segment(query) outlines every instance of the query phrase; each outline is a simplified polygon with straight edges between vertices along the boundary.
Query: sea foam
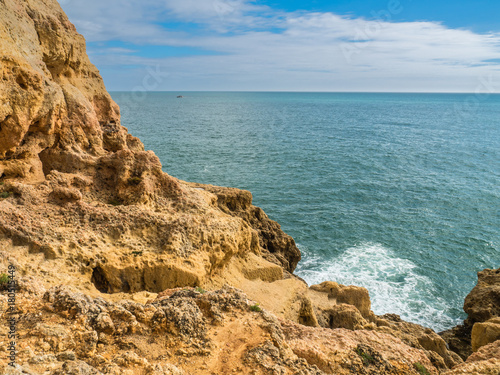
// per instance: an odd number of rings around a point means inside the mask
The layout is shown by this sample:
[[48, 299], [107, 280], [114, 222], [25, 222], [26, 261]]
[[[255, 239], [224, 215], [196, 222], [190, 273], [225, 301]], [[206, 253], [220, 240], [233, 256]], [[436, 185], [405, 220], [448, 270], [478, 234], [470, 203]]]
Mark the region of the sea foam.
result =
[[301, 247], [304, 257], [297, 270], [297, 274], [304, 279], [311, 285], [320, 283], [328, 280], [337, 282], [341, 284], [362, 286], [369, 290], [374, 313], [378, 315], [393, 313], [400, 315], [402, 319], [423, 325], [439, 331], [449, 328], [459, 323], [445, 313], [449, 307], [447, 302], [441, 297], [430, 279], [419, 274], [417, 266], [411, 261], [397, 257], [392, 251], [377, 243], [364, 243], [345, 250], [341, 255], [326, 262], [321, 258], [308, 253], [307, 249]]

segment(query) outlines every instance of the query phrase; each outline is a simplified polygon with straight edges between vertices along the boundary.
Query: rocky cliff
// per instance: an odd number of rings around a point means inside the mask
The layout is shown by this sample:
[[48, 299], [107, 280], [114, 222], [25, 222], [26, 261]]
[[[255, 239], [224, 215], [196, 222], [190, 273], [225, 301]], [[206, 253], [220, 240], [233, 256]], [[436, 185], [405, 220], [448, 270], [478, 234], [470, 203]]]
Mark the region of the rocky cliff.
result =
[[1, 62], [2, 66], [0, 128], [0, 175], [3, 198], [0, 208], [0, 231], [6, 241], [2, 246], [12, 254], [25, 250], [32, 273], [39, 273], [46, 265], [51, 279], [68, 275], [81, 287], [108, 293], [149, 291], [158, 292], [170, 287], [202, 285], [236, 257], [244, 259], [253, 254], [262, 259], [262, 268], [270, 270], [270, 278], [283, 278], [283, 272], [292, 272], [301, 256], [292, 238], [287, 235], [259, 209], [251, 205], [251, 193], [238, 190], [188, 184], [163, 173], [159, 159], [150, 151], [145, 151], [141, 142], [120, 125], [119, 109], [106, 91], [99, 73], [86, 56], [84, 39], [76, 31], [55, 1], [7, 1], [1, 3]]
[[[495, 334], [488, 333], [486, 341], [478, 329], [492, 332], [498, 316], [494, 292], [484, 312], [477, 312], [482, 297], [473, 298], [465, 338], [454, 332], [445, 337], [450, 346], [432, 330], [403, 321], [393, 314], [380, 317], [373, 314], [367, 289], [327, 282], [311, 287], [292, 274], [301, 256], [293, 240], [259, 208], [252, 205], [252, 195], [247, 191], [183, 182], [163, 172], [159, 159], [121, 125], [119, 109], [109, 96], [98, 72], [86, 56], [84, 39], [76, 31], [55, 0], [0, 0], [0, 243], [0, 271], [13, 267], [18, 285], [16, 301], [17, 333], [15, 367], [8, 366], [9, 298], [5, 290], [1, 293], [0, 363], [3, 373], [64, 374], [407, 374], [465, 373], [462, 368], [494, 374], [499, 363], [491, 358], [499, 351]], [[0, 274], [0, 289], [7, 289], [7, 282]], [[466, 359], [472, 350], [478, 350], [464, 362], [450, 347]]]

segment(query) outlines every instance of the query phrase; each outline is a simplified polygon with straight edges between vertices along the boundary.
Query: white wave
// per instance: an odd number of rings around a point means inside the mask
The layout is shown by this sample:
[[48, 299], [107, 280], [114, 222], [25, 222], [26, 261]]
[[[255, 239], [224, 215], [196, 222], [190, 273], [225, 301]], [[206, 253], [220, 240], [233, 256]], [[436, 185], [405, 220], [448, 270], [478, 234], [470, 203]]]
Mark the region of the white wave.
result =
[[445, 299], [440, 296], [432, 282], [428, 277], [419, 274], [417, 267], [413, 262], [395, 256], [391, 250], [375, 243], [366, 243], [348, 249], [337, 258], [327, 262], [319, 257], [308, 253], [306, 248], [304, 252], [304, 258], [297, 270], [297, 274], [304, 279], [311, 285], [320, 283], [327, 280], [335, 281], [341, 284], [362, 286], [369, 290], [372, 304], [372, 310], [378, 315], [393, 313], [400, 315], [402, 319], [424, 325], [439, 331], [449, 328], [457, 324], [456, 320], [446, 315], [446, 311], [449, 307]]

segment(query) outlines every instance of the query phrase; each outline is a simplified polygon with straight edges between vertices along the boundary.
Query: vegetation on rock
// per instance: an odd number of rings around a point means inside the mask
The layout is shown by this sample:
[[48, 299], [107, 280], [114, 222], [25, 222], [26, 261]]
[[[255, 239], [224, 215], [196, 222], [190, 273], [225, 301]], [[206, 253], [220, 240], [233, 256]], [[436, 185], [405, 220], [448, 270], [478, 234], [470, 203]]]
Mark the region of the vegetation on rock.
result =
[[415, 364], [414, 362], [414, 367], [420, 375], [430, 375], [430, 374], [425, 367], [421, 364], [417, 362]]

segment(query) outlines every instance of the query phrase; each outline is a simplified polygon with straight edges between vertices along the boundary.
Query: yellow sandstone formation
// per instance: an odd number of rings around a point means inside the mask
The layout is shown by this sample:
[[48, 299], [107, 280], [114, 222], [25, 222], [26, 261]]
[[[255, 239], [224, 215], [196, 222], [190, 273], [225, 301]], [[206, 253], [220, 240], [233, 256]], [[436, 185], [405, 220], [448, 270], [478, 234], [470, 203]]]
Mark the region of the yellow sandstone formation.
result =
[[[0, 269], [14, 265], [19, 286], [16, 302], [19, 315], [16, 366], [7, 366], [8, 302], [5, 283], [0, 285], [0, 371], [4, 374], [311, 374], [435, 374], [452, 369], [490, 369], [496, 364], [487, 357], [498, 352], [497, 343], [472, 339], [480, 349], [465, 362], [447, 348], [445, 341], [432, 330], [402, 321], [396, 315], [376, 316], [372, 311], [367, 289], [327, 282], [310, 287], [293, 273], [301, 255], [293, 240], [259, 208], [252, 205], [251, 192], [181, 181], [164, 173], [159, 159], [121, 125], [119, 109], [109, 96], [99, 74], [86, 55], [84, 38], [78, 34], [55, 0], [0, 0]], [[499, 315], [494, 301], [484, 310], [471, 301], [471, 319], [479, 316], [491, 319]]]

